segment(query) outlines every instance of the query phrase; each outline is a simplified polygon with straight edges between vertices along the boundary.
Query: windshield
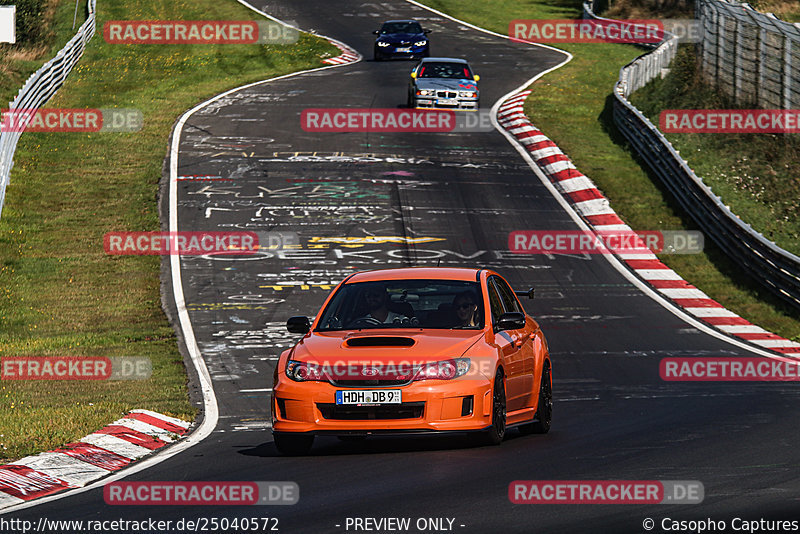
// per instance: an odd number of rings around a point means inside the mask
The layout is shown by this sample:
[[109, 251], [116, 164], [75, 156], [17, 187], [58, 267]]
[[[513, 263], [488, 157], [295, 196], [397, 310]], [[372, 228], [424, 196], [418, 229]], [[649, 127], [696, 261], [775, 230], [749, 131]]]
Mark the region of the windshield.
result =
[[425, 62], [420, 68], [418, 77], [423, 78], [443, 78], [466, 79], [472, 79], [473, 77], [468, 65], [464, 63], [434, 62]]
[[419, 23], [415, 22], [392, 22], [390, 23], [384, 23], [380, 31], [381, 34], [393, 34], [398, 33], [419, 34], [424, 33]]
[[479, 282], [440, 280], [394, 280], [390, 281], [345, 284], [339, 289], [321, 315], [317, 331], [386, 328], [483, 329], [483, 308]]

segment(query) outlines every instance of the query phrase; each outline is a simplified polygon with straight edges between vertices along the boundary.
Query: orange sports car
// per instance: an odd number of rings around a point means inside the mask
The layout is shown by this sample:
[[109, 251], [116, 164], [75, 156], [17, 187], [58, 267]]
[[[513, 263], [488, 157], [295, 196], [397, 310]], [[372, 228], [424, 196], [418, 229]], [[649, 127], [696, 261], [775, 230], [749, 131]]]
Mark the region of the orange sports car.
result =
[[536, 321], [527, 316], [516, 295], [533, 297], [533, 290], [515, 293], [503, 277], [488, 269], [445, 268], [401, 268], [356, 273], [343, 280], [331, 293], [313, 323], [305, 315], [288, 319], [287, 330], [305, 336], [292, 348], [282, 353], [275, 370], [271, 407], [273, 436], [277, 449], [284, 454], [295, 455], [308, 453], [316, 435], [335, 435], [344, 440], [382, 434], [407, 434], [427, 432], [475, 432], [485, 443], [500, 444], [508, 427], [516, 426], [524, 433], [548, 433], [552, 414], [551, 362], [545, 337]]

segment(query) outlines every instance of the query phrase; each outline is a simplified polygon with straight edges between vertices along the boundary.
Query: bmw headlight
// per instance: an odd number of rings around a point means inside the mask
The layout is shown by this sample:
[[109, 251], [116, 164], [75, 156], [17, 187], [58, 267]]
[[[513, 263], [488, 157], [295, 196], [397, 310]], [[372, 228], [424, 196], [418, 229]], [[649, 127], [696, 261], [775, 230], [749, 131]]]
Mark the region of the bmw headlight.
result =
[[390, 45], [390, 43], [382, 41], [378, 41], [377, 44], [380, 47], [389, 47]]
[[459, 93], [459, 97], [466, 98], [475, 98], [477, 97], [477, 93], [473, 91], [460, 91]]
[[434, 90], [429, 90], [421, 89], [416, 91], [417, 96], [434, 96], [435, 92]]
[[425, 46], [427, 43], [427, 41], [423, 40], [422, 41], [418, 41], [414, 43], [414, 46], [418, 46], [417, 47], [421, 46]]

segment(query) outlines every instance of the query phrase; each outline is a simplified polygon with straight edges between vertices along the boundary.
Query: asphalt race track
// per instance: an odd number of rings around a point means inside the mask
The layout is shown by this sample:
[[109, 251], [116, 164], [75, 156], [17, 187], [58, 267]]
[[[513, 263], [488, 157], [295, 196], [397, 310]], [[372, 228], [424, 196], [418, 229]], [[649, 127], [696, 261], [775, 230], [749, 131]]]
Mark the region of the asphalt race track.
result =
[[[343, 533], [347, 517], [453, 518], [456, 532], [643, 532], [642, 521], [667, 517], [679, 519], [788, 518], [800, 508], [797, 443], [800, 438], [800, 390], [795, 383], [677, 383], [659, 379], [659, 360], [668, 356], [754, 356], [753, 352], [697, 328], [641, 290], [601, 255], [515, 255], [507, 251], [508, 234], [515, 230], [576, 230], [580, 228], [501, 133], [311, 133], [300, 128], [300, 113], [307, 108], [403, 108], [411, 61], [372, 62], [372, 32], [384, 19], [415, 18], [431, 29], [432, 55], [467, 58], [479, 75], [484, 109], [540, 72], [561, 63], [565, 56], [553, 50], [515, 43], [467, 27], [400, 0], [369, 3], [353, 0], [255, 0], [255, 6], [281, 19], [345, 42], [365, 56], [359, 63], [302, 74], [236, 91], [193, 113], [184, 125], [179, 145], [179, 176], [212, 176], [220, 181], [179, 181], [177, 222], [180, 230], [290, 232], [299, 235], [301, 248], [258, 254], [248, 258], [181, 257], [179, 268], [195, 338], [209, 370], [219, 407], [219, 424], [203, 442], [125, 480], [199, 480], [297, 481], [300, 501], [292, 506], [243, 507], [114, 507], [104, 504], [102, 487], [8, 514], [21, 519], [172, 519], [206, 517], [278, 517], [280, 532]], [[371, 439], [357, 444], [319, 437], [310, 457], [279, 457], [271, 439], [268, 410], [273, 370], [278, 354], [295, 341], [283, 328], [289, 315], [314, 315], [331, 288], [349, 273], [361, 269], [436, 264], [451, 266], [483, 266], [497, 270], [517, 289], [537, 288], [537, 299], [524, 302], [528, 312], [539, 320], [549, 341], [553, 362], [555, 408], [552, 431], [545, 436], [521, 436], [514, 430], [500, 447], [475, 447], [461, 437]], [[691, 505], [514, 505], [507, 492], [513, 480], [578, 480], [699, 480], [705, 487], [705, 501]], [[162, 220], [169, 220], [169, 202], [163, 201]]]

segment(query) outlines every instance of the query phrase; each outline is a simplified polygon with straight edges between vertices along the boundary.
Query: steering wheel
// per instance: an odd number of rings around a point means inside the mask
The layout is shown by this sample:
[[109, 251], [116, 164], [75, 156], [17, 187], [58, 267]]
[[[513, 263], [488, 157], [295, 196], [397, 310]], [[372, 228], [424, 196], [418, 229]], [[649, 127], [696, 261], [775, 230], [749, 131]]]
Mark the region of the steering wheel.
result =
[[347, 325], [348, 328], [357, 328], [365, 326], [374, 326], [383, 325], [384, 323], [377, 319], [373, 317], [362, 317], [356, 319]]

